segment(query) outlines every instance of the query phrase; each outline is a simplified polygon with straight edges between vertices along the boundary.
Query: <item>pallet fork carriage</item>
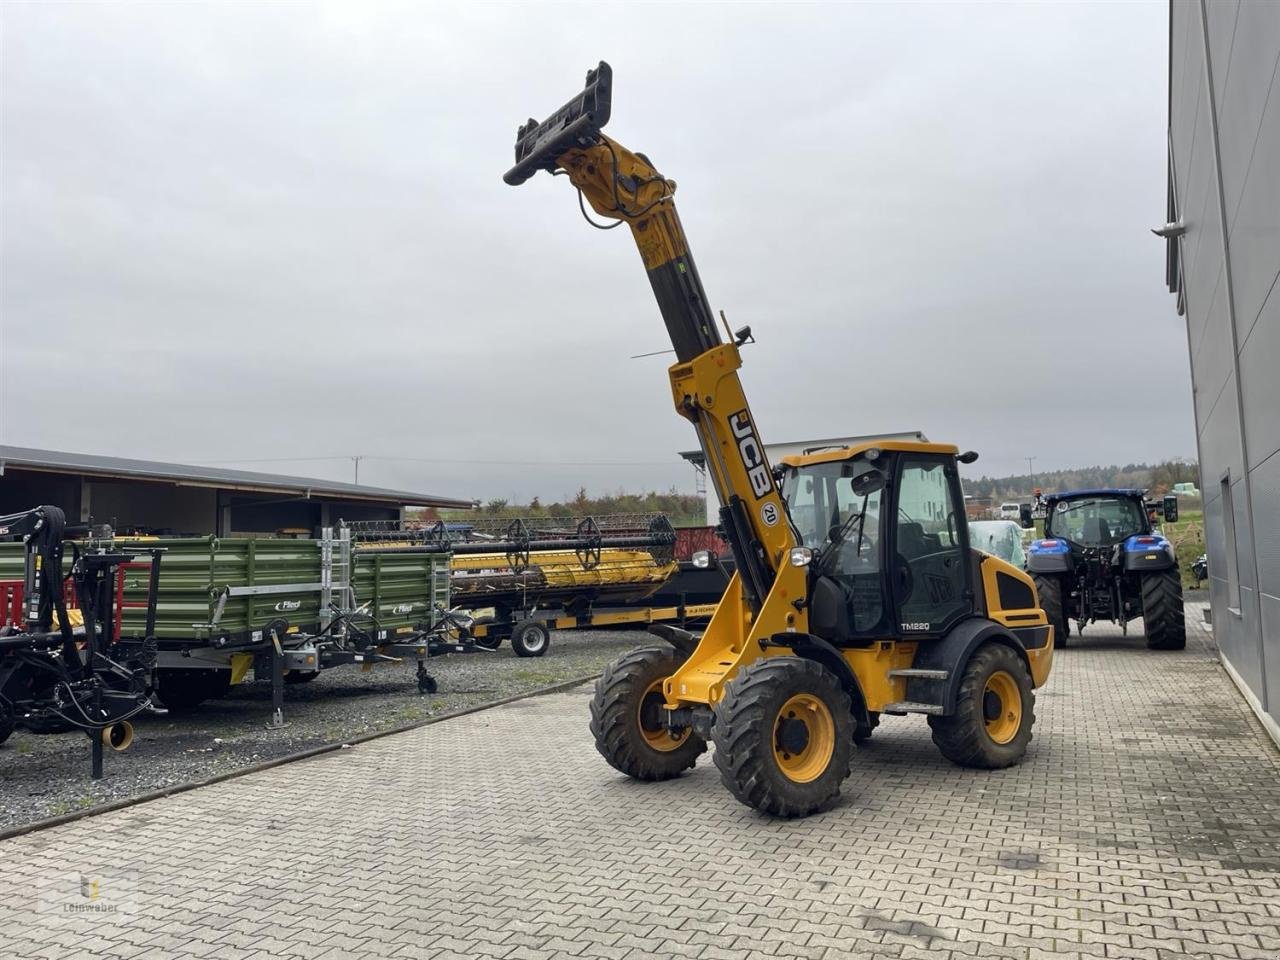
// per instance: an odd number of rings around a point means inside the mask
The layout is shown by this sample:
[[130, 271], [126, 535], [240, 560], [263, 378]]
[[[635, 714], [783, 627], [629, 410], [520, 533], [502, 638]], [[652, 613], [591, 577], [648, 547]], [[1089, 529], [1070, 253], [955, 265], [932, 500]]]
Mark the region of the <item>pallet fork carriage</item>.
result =
[[881, 714], [924, 713], [942, 754], [962, 765], [995, 769], [1020, 761], [1032, 736], [1034, 689], [1046, 681], [1053, 656], [1052, 633], [1028, 576], [996, 558], [970, 551], [957, 465], [977, 458], [946, 444], [885, 441], [785, 458], [775, 471], [768, 461], [738, 374], [742, 347], [755, 341], [750, 326], [720, 333], [674, 205], [675, 187], [643, 153], [633, 152], [601, 133], [611, 114], [612, 70], [603, 62], [587, 74], [585, 89], [542, 123], [531, 120], [519, 129], [508, 185], [521, 185], [539, 171], [565, 176], [597, 215], [631, 230], [677, 357], [668, 374], [675, 410], [694, 426], [721, 504], [721, 522], [737, 568], [702, 637], [669, 628], [660, 632], [667, 644], [633, 651], [611, 664], [596, 685], [591, 724], [597, 747], [611, 765], [634, 779], [659, 780], [679, 776], [714, 741], [715, 761], [725, 784], [741, 802], [777, 816], [807, 815], [833, 803], [849, 770], [854, 742], [869, 737]]

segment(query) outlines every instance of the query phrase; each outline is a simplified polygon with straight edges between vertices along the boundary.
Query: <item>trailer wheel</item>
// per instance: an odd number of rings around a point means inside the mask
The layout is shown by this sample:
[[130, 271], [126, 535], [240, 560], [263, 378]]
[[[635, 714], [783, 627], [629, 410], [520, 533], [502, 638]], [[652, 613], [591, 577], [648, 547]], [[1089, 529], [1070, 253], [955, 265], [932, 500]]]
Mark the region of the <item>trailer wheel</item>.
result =
[[759, 660], [740, 671], [725, 689], [724, 697], [715, 705], [714, 760], [724, 784], [740, 802], [771, 815], [786, 817], [806, 816], [830, 806], [837, 798], [842, 784], [850, 772], [854, 736], [851, 701], [833, 674], [819, 663], [798, 657], [782, 656]]
[[698, 756], [707, 750], [706, 742], [689, 727], [674, 734], [660, 722], [663, 701], [662, 683], [676, 671], [683, 660], [665, 647], [653, 646], [630, 651], [609, 664], [596, 684], [590, 708], [590, 726], [597, 750], [613, 768], [631, 778], [644, 781], [662, 781], [672, 779], [695, 765]]
[[230, 689], [231, 671], [222, 669], [215, 670], [162, 668], [157, 670], [157, 690], [164, 705], [170, 712], [177, 713], [187, 712], [195, 709], [206, 700], [222, 698]]
[[1054, 628], [1054, 647], [1059, 648], [1066, 648], [1070, 631], [1069, 620], [1066, 614], [1063, 601], [1063, 580], [1055, 576], [1032, 575], [1039, 600], [1040, 607], [1044, 611], [1049, 622]]
[[1181, 579], [1178, 571], [1174, 569], [1143, 575], [1141, 585], [1143, 617], [1148, 649], [1156, 650], [1180, 650], [1185, 648], [1186, 638]]
[[933, 742], [944, 756], [959, 766], [983, 769], [997, 769], [1011, 766], [1021, 760], [1031, 739], [1034, 720], [1034, 696], [1031, 677], [1022, 659], [1015, 651], [1001, 643], [989, 642], [979, 646], [964, 666], [954, 712], [948, 716], [929, 716]]
[[511, 638], [511, 645], [518, 657], [540, 657], [545, 655], [550, 645], [550, 632], [546, 625], [538, 621], [528, 620], [516, 624], [512, 629]]
[[502, 638], [497, 636], [487, 635], [482, 637], [474, 638], [474, 642], [479, 646], [488, 650], [495, 650], [499, 649], [502, 643]]

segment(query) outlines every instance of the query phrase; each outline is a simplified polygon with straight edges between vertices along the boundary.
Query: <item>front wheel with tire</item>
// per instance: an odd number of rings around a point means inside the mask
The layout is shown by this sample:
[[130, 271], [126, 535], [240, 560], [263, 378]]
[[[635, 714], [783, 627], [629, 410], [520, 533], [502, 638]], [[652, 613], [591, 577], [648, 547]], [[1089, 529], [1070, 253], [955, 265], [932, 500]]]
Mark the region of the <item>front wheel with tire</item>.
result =
[[807, 816], [830, 806], [839, 796], [841, 785], [849, 774], [854, 740], [854, 727], [850, 699], [833, 674], [819, 663], [792, 655], [760, 659], [739, 672], [727, 686], [723, 698], [715, 705], [714, 760], [725, 785], [739, 801], [765, 813], [783, 817]]
[[1070, 630], [1069, 621], [1065, 611], [1063, 592], [1063, 579], [1056, 576], [1033, 575], [1033, 579], [1039, 601], [1040, 608], [1044, 611], [1049, 622], [1054, 628], [1054, 647], [1059, 648], [1067, 647]]
[[999, 769], [1018, 763], [1023, 757], [1031, 740], [1034, 721], [1034, 695], [1031, 676], [1024, 661], [1012, 648], [1000, 643], [988, 642], [979, 647], [965, 664], [953, 714], [946, 716], [930, 716], [929, 721], [934, 743], [945, 757], [960, 766], [983, 769]]
[[689, 728], [673, 731], [663, 724], [663, 682], [675, 673], [683, 660], [664, 647], [644, 647], [629, 652], [608, 665], [596, 685], [590, 708], [590, 727], [597, 749], [610, 765], [631, 778], [644, 781], [660, 781], [674, 778], [695, 765], [697, 757], [707, 750], [706, 742]]
[[1182, 585], [1177, 568], [1143, 575], [1141, 583], [1142, 608], [1148, 649], [1156, 650], [1180, 650], [1185, 648], [1186, 640]]
[[511, 644], [514, 651], [519, 657], [540, 657], [545, 655], [550, 645], [550, 631], [546, 625], [538, 621], [529, 620], [518, 623], [512, 628], [511, 639]]

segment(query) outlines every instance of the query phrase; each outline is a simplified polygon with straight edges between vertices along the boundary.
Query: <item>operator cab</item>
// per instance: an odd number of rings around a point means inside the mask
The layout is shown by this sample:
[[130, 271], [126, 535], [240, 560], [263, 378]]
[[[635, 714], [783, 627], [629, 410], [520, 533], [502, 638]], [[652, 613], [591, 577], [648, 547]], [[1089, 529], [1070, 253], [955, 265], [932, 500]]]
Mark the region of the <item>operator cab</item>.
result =
[[962, 494], [956, 464], [958, 449], [951, 445], [889, 441], [783, 458], [781, 488], [799, 544], [808, 550], [812, 582], [810, 632], [840, 645], [857, 646], [885, 639], [941, 636], [958, 620], [974, 613], [975, 593]]
[[1074, 546], [1087, 549], [1108, 548], [1133, 536], [1151, 534], [1151, 525], [1140, 494], [1110, 493], [1083, 494], [1054, 501], [1045, 519], [1045, 539], [1062, 539]]

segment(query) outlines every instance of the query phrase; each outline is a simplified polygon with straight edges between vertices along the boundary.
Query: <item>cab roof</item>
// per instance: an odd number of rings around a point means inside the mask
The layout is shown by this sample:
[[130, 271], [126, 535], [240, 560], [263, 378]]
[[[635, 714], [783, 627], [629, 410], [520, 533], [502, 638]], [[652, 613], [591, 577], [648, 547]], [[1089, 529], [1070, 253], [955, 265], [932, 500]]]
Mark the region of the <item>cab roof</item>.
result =
[[1145, 490], [1134, 488], [1097, 488], [1051, 493], [1045, 496], [1046, 501], [1057, 501], [1092, 497], [1107, 496], [1131, 498], [1145, 498]]
[[854, 445], [822, 450], [807, 454], [788, 455], [780, 459], [784, 466], [797, 467], [848, 460], [870, 449], [878, 449], [891, 452], [911, 452], [957, 456], [960, 450], [956, 445], [925, 442], [885, 439], [881, 440], [874, 439]]

